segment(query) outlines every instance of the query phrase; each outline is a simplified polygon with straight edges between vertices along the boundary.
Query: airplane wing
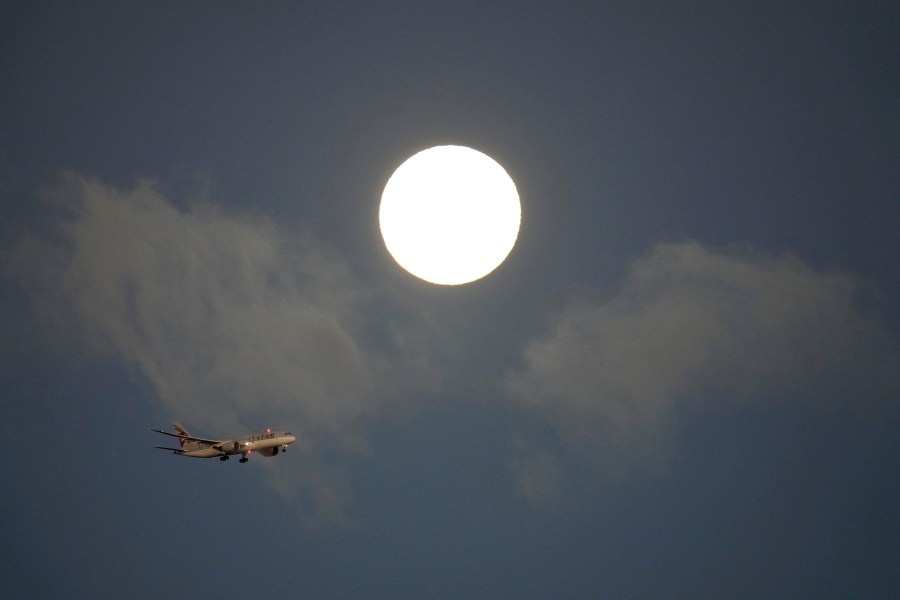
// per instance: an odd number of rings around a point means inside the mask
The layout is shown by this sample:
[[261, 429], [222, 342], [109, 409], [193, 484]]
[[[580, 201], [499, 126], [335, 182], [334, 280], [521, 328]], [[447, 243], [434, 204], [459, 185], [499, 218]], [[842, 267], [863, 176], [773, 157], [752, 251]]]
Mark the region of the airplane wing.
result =
[[208, 443], [213, 445], [220, 444], [229, 440], [213, 440], [182, 435], [154, 429], [150, 429], [155, 432], [156, 432], [173, 437], [194, 442]]
[[174, 452], [179, 454], [183, 452], [183, 451], [184, 450], [180, 449], [165, 447], [159, 447], [158, 445], [157, 449], [161, 449]]

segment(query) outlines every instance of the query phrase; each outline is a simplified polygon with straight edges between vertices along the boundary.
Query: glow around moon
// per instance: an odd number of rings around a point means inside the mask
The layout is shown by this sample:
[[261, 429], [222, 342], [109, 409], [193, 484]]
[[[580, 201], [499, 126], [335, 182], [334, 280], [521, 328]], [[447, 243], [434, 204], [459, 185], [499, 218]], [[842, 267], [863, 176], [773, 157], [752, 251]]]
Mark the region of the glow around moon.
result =
[[515, 244], [520, 226], [521, 208], [516, 186], [502, 166], [485, 154], [465, 146], [438, 146], [420, 152], [407, 159], [391, 176], [382, 195], [379, 215], [381, 231], [388, 250], [399, 265], [415, 276], [435, 284], [456, 285], [477, 280], [492, 272], [505, 260]]

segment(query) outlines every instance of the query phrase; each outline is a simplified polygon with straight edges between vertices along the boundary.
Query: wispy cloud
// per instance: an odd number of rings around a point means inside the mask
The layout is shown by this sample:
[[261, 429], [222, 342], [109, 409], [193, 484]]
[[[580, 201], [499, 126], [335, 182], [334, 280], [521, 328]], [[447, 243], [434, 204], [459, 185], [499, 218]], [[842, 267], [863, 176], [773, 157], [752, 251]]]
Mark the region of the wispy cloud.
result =
[[[747, 401], [786, 384], [803, 387], [819, 378], [852, 377], [854, 381], [896, 379], [898, 364], [896, 347], [877, 321], [864, 315], [858, 307], [860, 285], [852, 276], [815, 270], [793, 256], [765, 257], [748, 251], [714, 252], [695, 242], [657, 245], [650, 255], [634, 262], [621, 289], [605, 303], [571, 305], [554, 316], [548, 333], [528, 344], [523, 353], [523, 367], [508, 378], [508, 390], [514, 399], [551, 415], [565, 438], [601, 456], [607, 451], [654, 454], [673, 424], [673, 414], [682, 404], [708, 402], [711, 395], [725, 402]], [[721, 394], [703, 394], [713, 388]]]
[[[400, 405], [449, 385], [438, 372], [452, 343], [464, 344], [415, 305], [359, 284], [344, 259], [310, 235], [279, 226], [262, 216], [225, 211], [205, 201], [180, 210], [146, 181], [124, 190], [73, 173], [44, 194], [63, 214], [53, 235], [25, 236], [5, 267], [26, 286], [37, 310], [59, 338], [112, 356], [137, 369], [150, 384], [168, 413], [201, 430], [229, 433], [260, 425], [259, 418], [291, 428], [299, 437], [291, 451], [303, 453], [303, 470], [287, 469], [285, 461], [263, 461], [274, 487], [297, 502], [311, 519], [342, 520], [349, 491], [334, 456], [366, 450], [365, 429], [390, 401]], [[528, 412], [542, 432], [543, 446], [530, 448], [522, 431], [511, 432], [520, 451], [514, 465], [525, 497], [545, 503], [565, 481], [566, 463], [555, 443], [594, 457], [604, 467], [627, 458], [659, 456], [681, 406], [747, 401], [788, 384], [795, 388], [843, 374], [855, 380], [896, 382], [900, 367], [895, 343], [876, 320], [859, 309], [860, 283], [849, 275], [819, 271], [790, 256], [761, 256], [748, 251], [717, 252], [691, 242], [658, 245], [650, 255], [633, 263], [621, 288], [604, 302], [572, 304], [556, 313], [544, 334], [531, 340], [522, 351], [522, 365], [505, 378], [510, 410]]]
[[[390, 381], [390, 365], [362, 346], [366, 295], [341, 258], [307, 234], [286, 231], [263, 217], [228, 213], [209, 204], [198, 204], [182, 212], [146, 182], [124, 191], [76, 174], [65, 174], [60, 185], [45, 192], [48, 201], [66, 212], [53, 238], [28, 236], [21, 242], [8, 265], [28, 289], [42, 318], [80, 345], [118, 357], [139, 369], [170, 413], [198, 429], [228, 433], [266, 424], [289, 426], [298, 435], [297, 450], [306, 453], [312, 465], [323, 446], [349, 448], [357, 443], [357, 422], [378, 411], [376, 380]], [[340, 485], [319, 471], [294, 479], [316, 506], [331, 501]]]
[[51, 199], [70, 211], [72, 218], [62, 225], [57, 243], [27, 242], [20, 248], [18, 268], [57, 321], [89, 340], [96, 349], [116, 353], [137, 364], [169, 407], [186, 419], [206, 421], [215, 413], [246, 417], [261, 406], [295, 414], [318, 425], [335, 423], [371, 410], [365, 399], [372, 380], [370, 367], [354, 336], [359, 323], [357, 287], [339, 259], [329, 256], [311, 240], [287, 236], [266, 219], [228, 215], [208, 204], [181, 213], [146, 182], [129, 191], [119, 191], [94, 180], [67, 174], [62, 185], [49, 192]]

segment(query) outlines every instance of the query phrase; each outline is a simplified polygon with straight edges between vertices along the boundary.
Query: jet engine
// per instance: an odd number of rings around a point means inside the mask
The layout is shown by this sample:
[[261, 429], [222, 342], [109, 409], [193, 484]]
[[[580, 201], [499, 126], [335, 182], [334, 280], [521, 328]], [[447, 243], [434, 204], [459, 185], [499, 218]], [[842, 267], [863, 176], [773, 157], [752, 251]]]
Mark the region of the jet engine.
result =
[[240, 443], [237, 441], [230, 441], [224, 442], [221, 446], [221, 451], [226, 454], [232, 454], [240, 452]]
[[279, 446], [274, 447], [261, 449], [258, 451], [260, 455], [267, 456], [272, 456], [277, 455], [279, 451]]

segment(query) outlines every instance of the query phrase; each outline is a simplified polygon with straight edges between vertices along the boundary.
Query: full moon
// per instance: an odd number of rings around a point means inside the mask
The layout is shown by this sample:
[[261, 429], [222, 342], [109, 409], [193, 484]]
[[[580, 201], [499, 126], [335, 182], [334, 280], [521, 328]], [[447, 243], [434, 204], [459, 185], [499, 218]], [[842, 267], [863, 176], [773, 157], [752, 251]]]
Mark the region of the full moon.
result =
[[415, 276], [432, 283], [444, 285], [459, 285], [477, 280], [492, 272], [505, 260], [515, 244], [520, 226], [521, 208], [516, 186], [503, 167], [487, 155], [468, 147], [448, 145], [424, 150], [407, 159], [388, 180], [382, 195], [379, 214], [381, 232], [388, 250], [399, 265]]

